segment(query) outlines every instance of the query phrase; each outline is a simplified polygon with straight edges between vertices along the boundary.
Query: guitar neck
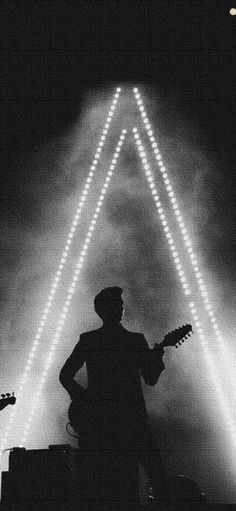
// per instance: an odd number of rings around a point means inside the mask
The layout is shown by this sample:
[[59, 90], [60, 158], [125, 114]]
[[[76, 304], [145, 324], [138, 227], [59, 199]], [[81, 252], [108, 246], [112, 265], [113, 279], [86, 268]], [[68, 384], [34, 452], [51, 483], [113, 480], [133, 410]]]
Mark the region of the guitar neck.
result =
[[173, 346], [178, 347], [178, 345], [182, 344], [191, 334], [192, 330], [192, 326], [190, 324], [186, 324], [168, 333], [164, 338], [159, 344], [156, 344], [157, 348], [158, 349], [162, 349], [168, 346]]

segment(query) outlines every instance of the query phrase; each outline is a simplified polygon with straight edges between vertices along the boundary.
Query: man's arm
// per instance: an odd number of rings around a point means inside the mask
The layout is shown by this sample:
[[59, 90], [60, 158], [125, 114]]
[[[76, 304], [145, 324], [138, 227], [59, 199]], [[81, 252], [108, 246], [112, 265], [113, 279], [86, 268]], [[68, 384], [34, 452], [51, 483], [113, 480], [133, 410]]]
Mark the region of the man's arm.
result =
[[156, 345], [153, 349], [150, 349], [146, 340], [142, 334], [140, 341], [141, 347], [140, 345], [141, 350], [140, 359], [140, 370], [141, 374], [144, 379], [145, 383], [153, 387], [156, 384], [161, 373], [165, 368], [164, 362], [163, 362], [162, 358], [164, 354], [164, 350]]
[[74, 379], [74, 377], [79, 369], [82, 367], [86, 359], [86, 352], [84, 346], [84, 342], [81, 336], [79, 341], [75, 347], [73, 351], [69, 357], [66, 361], [60, 372], [59, 379], [60, 382], [67, 391], [73, 400], [77, 395], [80, 387]]

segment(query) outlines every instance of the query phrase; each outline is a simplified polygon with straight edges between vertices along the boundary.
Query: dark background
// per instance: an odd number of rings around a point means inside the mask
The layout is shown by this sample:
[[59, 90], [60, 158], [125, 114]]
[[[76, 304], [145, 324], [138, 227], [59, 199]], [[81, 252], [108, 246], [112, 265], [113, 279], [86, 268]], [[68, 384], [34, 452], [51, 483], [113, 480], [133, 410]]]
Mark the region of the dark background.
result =
[[[191, 146], [186, 151], [179, 191], [186, 191], [186, 204], [191, 202], [191, 185], [198, 183], [198, 223], [197, 232], [200, 246], [203, 250], [205, 267], [215, 276], [218, 303], [221, 299], [224, 311], [223, 324], [231, 326], [235, 304], [236, 249], [235, 164], [235, 31], [236, 17], [228, 14], [233, 2], [215, 0], [199, 1], [100, 1], [58, 1], [1, 1], [2, 35], [2, 121], [1, 186], [2, 190], [1, 213], [2, 266], [1, 305], [3, 312], [3, 352], [9, 365], [8, 348], [15, 349], [17, 334], [16, 324], [30, 306], [27, 301], [18, 303], [16, 297], [19, 289], [25, 301], [25, 295], [34, 297], [46, 287], [45, 281], [55, 272], [50, 264], [43, 275], [44, 260], [39, 266], [36, 252], [44, 249], [49, 262], [54, 242], [57, 261], [61, 248], [56, 242], [60, 202], [74, 193], [75, 178], [68, 179], [65, 172], [58, 185], [58, 154], [67, 152], [66, 134], [74, 131], [78, 119], [83, 118], [86, 94], [91, 92], [98, 98], [104, 89], [113, 92], [115, 87], [137, 84], [164, 106], [161, 131], [164, 150], [171, 149], [171, 132], [177, 130], [184, 139], [191, 140], [194, 156], [190, 158]], [[195, 430], [163, 418], [162, 437], [167, 452], [172, 438], [182, 437], [177, 450], [188, 461], [190, 449], [204, 456], [207, 434], [202, 428], [200, 414], [197, 435]], [[175, 394], [171, 402], [172, 409], [181, 415], [185, 382], [173, 366], [165, 385], [171, 400], [173, 383], [171, 376], [183, 385], [183, 392], [177, 401]], [[202, 482], [212, 497], [215, 491], [214, 482], [210, 481], [211, 461], [206, 461]], [[68, 228], [68, 222], [64, 210], [61, 217], [64, 226], [60, 232], [63, 244]], [[186, 388], [186, 413], [195, 393]], [[126, 268], [125, 279], [131, 283], [133, 259]], [[90, 287], [99, 267], [99, 262], [88, 277]], [[227, 499], [223, 482], [217, 498]], [[188, 158], [190, 162], [198, 161], [199, 169], [187, 168]], [[119, 220], [115, 210], [112, 227], [115, 233]], [[174, 133], [172, 141], [176, 144], [171, 156], [178, 155], [178, 145]], [[177, 156], [176, 171], [181, 170], [181, 157]], [[209, 450], [214, 453], [215, 439], [211, 438]], [[133, 281], [133, 305], [138, 294]], [[57, 204], [53, 212], [51, 199], [57, 197]], [[183, 455], [183, 435], [187, 450]], [[186, 142], [182, 142], [181, 151], [186, 150]], [[169, 276], [168, 292], [173, 283]], [[50, 237], [55, 224], [55, 233], [50, 242]], [[202, 210], [205, 220], [201, 223], [200, 216]], [[110, 269], [111, 274], [116, 271], [115, 264]], [[4, 359], [2, 355], [1, 364], [3, 375]], [[11, 314], [11, 326], [6, 322]], [[155, 245], [153, 230], [150, 235]], [[23, 318], [20, 329], [25, 328]], [[148, 268], [151, 286], [152, 275]], [[169, 427], [169, 437], [164, 438]], [[145, 218], [147, 227], [150, 218]], [[158, 128], [158, 117], [154, 122]], [[31, 321], [37, 324], [37, 317]], [[139, 248], [141, 253], [142, 235]]]
[[235, 222], [235, 174], [234, 170], [235, 154], [234, 134], [235, 114], [234, 104], [235, 96], [235, 17], [228, 14], [233, 2], [221, 1], [167, 1], [125, 2], [116, 1], [92, 2], [54, 1], [50, 2], [16, 1], [1, 2], [3, 51], [2, 114], [3, 149], [1, 174], [3, 178], [4, 210], [16, 208], [19, 216], [24, 213], [22, 206], [16, 203], [21, 201], [23, 183], [30, 178], [20, 163], [21, 158], [49, 140], [69, 129], [79, 116], [82, 109], [83, 94], [91, 88], [99, 90], [107, 86], [125, 83], [150, 85], [167, 99], [171, 97], [185, 115], [192, 119], [201, 133], [202, 146], [216, 157], [219, 173], [209, 176], [209, 185], [213, 191], [214, 198], [212, 211], [222, 235], [220, 241], [212, 236], [212, 248], [219, 253], [219, 271], [224, 272], [225, 265], [235, 271], [235, 238], [233, 234]]

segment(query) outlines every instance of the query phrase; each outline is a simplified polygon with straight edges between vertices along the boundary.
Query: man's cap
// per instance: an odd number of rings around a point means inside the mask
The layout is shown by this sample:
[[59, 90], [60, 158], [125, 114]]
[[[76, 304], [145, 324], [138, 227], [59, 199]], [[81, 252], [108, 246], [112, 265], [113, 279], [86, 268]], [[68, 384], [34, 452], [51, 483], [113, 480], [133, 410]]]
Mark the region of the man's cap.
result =
[[123, 292], [123, 289], [117, 286], [113, 286], [115, 287], [109, 287], [105, 288], [98, 293], [95, 297], [94, 299], [94, 303], [106, 301], [113, 301], [120, 300]]

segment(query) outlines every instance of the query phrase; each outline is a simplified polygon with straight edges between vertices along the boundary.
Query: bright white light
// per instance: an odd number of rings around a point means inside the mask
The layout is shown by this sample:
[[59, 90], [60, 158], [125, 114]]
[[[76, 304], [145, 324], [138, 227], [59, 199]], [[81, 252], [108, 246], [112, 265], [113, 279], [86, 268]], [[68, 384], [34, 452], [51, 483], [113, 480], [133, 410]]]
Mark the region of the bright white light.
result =
[[[163, 209], [161, 205], [160, 201], [156, 203], [156, 207], [158, 208], [158, 212], [163, 224], [165, 225], [164, 230], [166, 234], [170, 248], [177, 255], [176, 249], [174, 243], [174, 241], [170, 232], [169, 231], [168, 223], [165, 219], [165, 215], [163, 213]], [[145, 172], [145, 174], [149, 183], [150, 189], [151, 187], [150, 182], [153, 182], [153, 179], [153, 178], [149, 176], [149, 172], [147, 172], [147, 169], [149, 169], [149, 165], [144, 165], [144, 158], [142, 157], [142, 161]], [[190, 294], [190, 291], [188, 286], [186, 277], [183, 278], [185, 279], [181, 281], [185, 294]], [[176, 264], [180, 262], [179, 261], [178, 257], [175, 262], [177, 270], [181, 270], [181, 276], [184, 275], [181, 264]], [[140, 148], [140, 144], [137, 143], [140, 142], [140, 138], [136, 127], [134, 138], [136, 139], [136, 143]], [[143, 156], [145, 156], [145, 160], [146, 160], [146, 156], [145, 152], [143, 152]], [[152, 183], [152, 186], [155, 186], [154, 183]], [[141, 158], [140, 150], [139, 154]], [[156, 197], [153, 198], [156, 199]]]
[[[63, 311], [60, 316], [58, 324], [53, 338], [51, 344], [50, 348], [45, 360], [44, 370], [43, 370], [40, 381], [40, 384], [38, 388], [38, 396], [41, 391], [45, 382], [47, 374], [52, 362], [55, 350], [55, 346], [58, 341], [69, 309], [70, 301], [71, 297], [75, 290], [76, 284], [78, 280], [77, 269], [77, 264], [76, 269], [72, 278], [72, 281], [69, 289], [69, 293], [63, 307]], [[94, 226], [96, 223], [95, 214], [97, 218], [96, 210], [100, 201], [103, 202], [104, 198], [104, 195], [100, 195], [99, 200], [97, 203], [92, 220], [91, 220], [86, 239], [87, 240], [89, 232], [94, 230]], [[24, 443], [28, 433], [31, 424], [32, 414], [27, 417], [26, 425], [24, 427], [23, 439], [21, 439], [21, 443]], [[85, 242], [81, 251], [79, 258], [79, 262], [83, 263], [88, 247]], [[105, 182], [103, 185], [102, 192], [103, 194], [105, 185], [109, 183]], [[117, 151], [118, 146], [117, 144], [116, 151]]]
[[[52, 283], [51, 288], [47, 302], [46, 308], [43, 313], [42, 320], [36, 334], [35, 339], [32, 344], [32, 348], [29, 354], [28, 359], [26, 363], [25, 369], [25, 373], [29, 371], [36, 349], [39, 344], [45, 323], [45, 322], [50, 311], [57, 287], [60, 279], [57, 277], [61, 277], [63, 268], [67, 258], [71, 243], [71, 240], [75, 231], [75, 227], [77, 226], [84, 203], [87, 197], [88, 190], [90, 186], [94, 172], [90, 171], [87, 179], [80, 199], [79, 206], [74, 217], [67, 241], [63, 251], [63, 257], [61, 258], [59, 268], [61, 272], [57, 271], [56, 275]], [[95, 170], [97, 163], [97, 159], [105, 140], [108, 131], [104, 129], [100, 138], [96, 151], [95, 158], [92, 165], [91, 170]], [[109, 110], [113, 110], [116, 108], [111, 106]], [[116, 92], [120, 92], [120, 88], [118, 88]], [[116, 93], [115, 98], [120, 97]], [[109, 125], [106, 124], [105, 127], [109, 128]], [[13, 406], [12, 413], [13, 413], [14, 408]], [[8, 433], [11, 431], [8, 429]], [[23, 390], [21, 387], [21, 391]]]
[[[196, 275], [199, 271], [198, 265], [195, 256], [191, 247], [191, 239], [185, 240], [185, 245], [188, 255], [191, 260], [195, 274], [196, 279], [197, 277]], [[183, 219], [178, 209], [178, 205], [176, 204], [176, 200], [172, 200], [171, 202], [175, 212], [180, 227], [184, 227], [183, 223]], [[217, 382], [217, 391], [220, 403], [223, 407], [225, 409], [224, 405], [225, 397], [220, 386], [219, 382]], [[228, 417], [229, 432], [232, 428], [234, 438], [236, 437], [235, 432], [235, 425], [231, 427], [231, 417], [229, 409], [227, 409], [227, 413], [222, 415]], [[224, 356], [227, 350], [226, 346], [222, 344], [218, 344], [222, 350], [222, 354], [225, 358], [226, 364], [230, 361], [230, 355]], [[214, 316], [210, 316], [212, 326], [216, 335], [218, 331]], [[205, 308], [209, 301], [210, 300], [206, 301], [206, 297], [207, 295], [206, 290], [200, 293], [203, 298]], [[206, 341], [199, 329], [203, 346], [207, 347]], [[164, 170], [166, 170], [162, 167], [162, 163], [161, 159], [158, 163], [160, 166], [160, 170], [163, 174], [164, 178]], [[211, 356], [209, 354], [209, 362], [214, 370], [214, 367]], [[184, 294], [190, 294], [190, 290], [186, 289]], [[175, 199], [173, 192], [169, 197], [173, 197]], [[167, 178], [167, 174], [165, 172], [165, 178]], [[222, 340], [219, 336], [217, 340]], [[234, 372], [230, 375], [233, 377]], [[208, 309], [205, 310], [209, 313]], [[150, 142], [154, 142], [151, 139]], [[158, 160], [160, 158], [155, 158]], [[235, 383], [236, 385], [236, 378]], [[152, 134], [149, 135], [152, 136]], [[199, 280], [198, 283], [199, 286]]]

